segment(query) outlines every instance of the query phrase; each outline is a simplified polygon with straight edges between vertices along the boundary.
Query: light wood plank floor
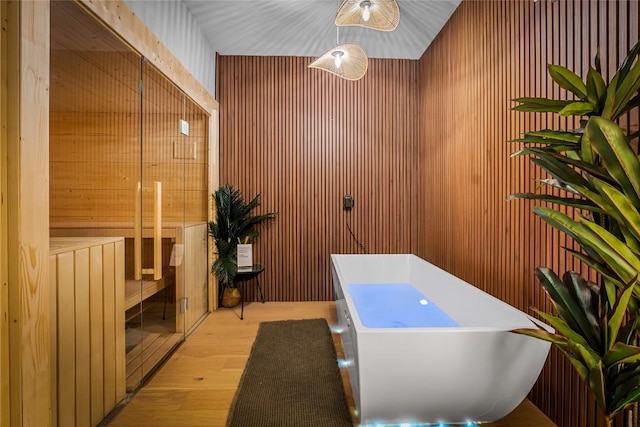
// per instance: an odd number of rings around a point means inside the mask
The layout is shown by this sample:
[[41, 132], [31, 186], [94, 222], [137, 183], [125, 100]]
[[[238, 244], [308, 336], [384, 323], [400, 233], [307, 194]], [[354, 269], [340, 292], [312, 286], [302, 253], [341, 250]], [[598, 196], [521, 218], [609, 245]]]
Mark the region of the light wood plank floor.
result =
[[[140, 390], [109, 425], [132, 427], [144, 426], [167, 427], [224, 426], [229, 408], [251, 349], [260, 321], [314, 318], [326, 318], [330, 325], [337, 323], [334, 302], [321, 302], [285, 303], [267, 302], [266, 304], [252, 303], [245, 305], [244, 320], [239, 320], [239, 309], [222, 309], [211, 313], [147, 384]], [[526, 399], [513, 413], [498, 422], [485, 425], [495, 427], [541, 427], [556, 426]], [[336, 338], [339, 358], [341, 354], [340, 339]], [[347, 375], [344, 371], [345, 389], [349, 391]], [[353, 399], [349, 396], [350, 405], [353, 409]]]

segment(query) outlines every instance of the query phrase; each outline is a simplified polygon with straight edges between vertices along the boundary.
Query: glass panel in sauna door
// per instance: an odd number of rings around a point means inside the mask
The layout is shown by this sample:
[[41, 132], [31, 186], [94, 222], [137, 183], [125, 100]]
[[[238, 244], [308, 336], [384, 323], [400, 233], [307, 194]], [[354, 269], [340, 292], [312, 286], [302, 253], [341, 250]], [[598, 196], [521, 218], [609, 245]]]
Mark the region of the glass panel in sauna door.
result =
[[208, 311], [208, 270], [207, 233], [208, 203], [209, 197], [208, 190], [209, 116], [190, 99], [182, 93], [183, 108], [181, 122], [182, 129], [174, 147], [174, 157], [181, 157], [183, 173], [182, 172], [184, 219], [183, 250], [183, 261], [177, 269], [177, 273], [182, 281], [183, 285], [183, 296], [186, 302], [186, 309], [183, 314], [183, 329], [188, 335]]
[[141, 174], [138, 210], [141, 216], [140, 238], [138, 244], [139, 257], [137, 268], [141, 272], [142, 284], [142, 325], [143, 337], [141, 368], [144, 376], [150, 374], [184, 337], [179, 301], [182, 295], [181, 286], [177, 276], [177, 263], [172, 261], [172, 257], [181, 245], [184, 213], [181, 177], [182, 161], [173, 157], [173, 142], [179, 135], [177, 116], [182, 104], [177, 89], [147, 61], [143, 60], [141, 80], [142, 97]]
[[207, 131], [208, 117], [178, 88], [149, 63], [143, 61], [142, 74], [142, 150], [140, 204], [142, 236], [141, 253], [143, 288], [151, 287], [154, 291], [144, 295], [142, 303], [142, 329], [145, 337], [143, 371], [145, 375], [153, 371], [157, 365], [184, 337], [207, 310], [207, 249], [206, 245], [207, 191]]

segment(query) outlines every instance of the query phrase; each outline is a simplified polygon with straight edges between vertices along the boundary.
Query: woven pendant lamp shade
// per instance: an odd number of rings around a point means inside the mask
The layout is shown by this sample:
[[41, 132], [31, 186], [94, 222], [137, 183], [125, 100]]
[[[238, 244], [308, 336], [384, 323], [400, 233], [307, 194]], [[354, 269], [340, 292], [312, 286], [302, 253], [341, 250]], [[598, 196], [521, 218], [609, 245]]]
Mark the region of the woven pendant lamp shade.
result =
[[[400, 13], [398, 3], [394, 0], [344, 0], [336, 15], [335, 22], [336, 26], [360, 26], [381, 31], [391, 31], [395, 29], [399, 23]], [[369, 18], [367, 22], [363, 17], [364, 7], [365, 4], [369, 5]]]
[[[340, 77], [349, 80], [358, 80], [364, 76], [368, 68], [368, 59], [365, 52], [359, 45], [352, 43], [347, 43], [335, 47], [325, 53], [308, 66], [310, 68], [315, 68], [327, 71]], [[336, 66], [336, 56], [340, 56], [340, 66]]]

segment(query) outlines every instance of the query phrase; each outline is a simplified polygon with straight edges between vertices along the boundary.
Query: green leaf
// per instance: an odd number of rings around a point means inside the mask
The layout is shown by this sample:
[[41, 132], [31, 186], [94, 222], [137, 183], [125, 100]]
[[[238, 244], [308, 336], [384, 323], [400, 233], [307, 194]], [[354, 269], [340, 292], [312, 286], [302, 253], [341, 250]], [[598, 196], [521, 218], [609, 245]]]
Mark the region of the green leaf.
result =
[[535, 180], [545, 186], [551, 187], [555, 189], [561, 190], [573, 195], [584, 198], [584, 197], [569, 184], [563, 181], [553, 178], [548, 179], [541, 179]]
[[628, 363], [640, 362], [640, 347], [628, 345], [621, 342], [616, 342], [605, 355], [603, 361], [606, 367], [609, 368], [616, 365]]
[[535, 206], [532, 210], [547, 223], [553, 227], [563, 232], [576, 241], [591, 258], [600, 263], [604, 263], [605, 260], [600, 253], [592, 246], [601, 244], [601, 240], [595, 233], [591, 231], [582, 224], [562, 213], [548, 208]]
[[621, 116], [633, 109], [639, 106], [640, 106], [640, 95], [637, 95], [631, 99], [624, 107], [620, 113], [619, 116]]
[[554, 141], [568, 143], [573, 144], [577, 144], [580, 139], [580, 135], [574, 132], [549, 130], [532, 131], [525, 133], [525, 137], [535, 137], [540, 138], [545, 141]]
[[597, 346], [599, 340], [591, 321], [585, 314], [582, 308], [583, 302], [576, 301], [576, 293], [570, 292], [568, 287], [562, 282], [552, 270], [542, 267], [538, 267], [535, 271], [536, 276], [540, 281], [544, 289], [552, 301], [560, 317], [562, 322], [566, 323], [566, 328], [560, 323], [553, 324], [556, 321], [541, 312], [540, 315], [546, 320], [552, 323], [553, 327], [572, 340], [578, 342], [582, 343], [586, 346], [588, 344], [566, 330], [569, 328], [580, 334], [589, 342], [591, 346]]
[[608, 204], [606, 208], [603, 206], [611, 216], [615, 217], [618, 222], [625, 226], [632, 233], [635, 238], [640, 240], [640, 215], [635, 207], [629, 199], [622, 192], [610, 185], [601, 181], [593, 180], [594, 184], [599, 193], [607, 200]]
[[588, 236], [588, 241], [592, 245], [592, 249], [598, 253], [603, 259], [608, 260], [607, 264], [626, 284], [640, 272], [640, 261], [636, 255], [627, 247], [625, 243], [620, 241], [611, 233], [599, 225], [587, 220], [581, 221], [585, 226], [599, 237], [599, 241], [581, 230], [579, 233], [581, 237]]
[[572, 207], [587, 210], [589, 211], [603, 213], [602, 209], [590, 201], [582, 198], [566, 197], [562, 197], [545, 194], [521, 193], [515, 193], [508, 196], [507, 201], [518, 199], [540, 200], [549, 203]]
[[558, 65], [548, 65], [548, 71], [551, 78], [563, 88], [573, 93], [580, 99], [586, 99], [587, 95], [587, 88], [578, 75], [565, 67]]
[[597, 112], [597, 106], [588, 102], [584, 102], [578, 101], [579, 102], [574, 102], [566, 106], [560, 111], [557, 113], [561, 116], [583, 116], [588, 115], [592, 113]]
[[615, 120], [613, 113], [617, 105], [616, 102], [616, 88], [620, 77], [617, 73], [610, 82], [607, 88], [607, 95], [605, 99], [604, 107], [602, 110], [601, 117], [610, 120]]
[[582, 380], [587, 384], [589, 384], [589, 369], [582, 363], [580, 359], [576, 358], [574, 354], [569, 350], [566, 349], [566, 347], [562, 347], [557, 345], [556, 346], [567, 358], [574, 367]]
[[587, 99], [593, 104], [598, 106], [605, 101], [606, 93], [606, 84], [601, 74], [592, 67], [591, 66], [588, 72], [586, 81], [587, 81], [586, 88], [587, 86]]
[[523, 155], [530, 155], [537, 156], [538, 159], [543, 159], [543, 167], [546, 171], [546, 166], [550, 164], [549, 171], [553, 170], [555, 174], [564, 177], [564, 181], [569, 184], [573, 184], [577, 183], [585, 187], [588, 183], [584, 177], [574, 169], [569, 168], [565, 165], [575, 166], [578, 169], [586, 172], [595, 177], [607, 182], [615, 183], [615, 181], [609, 174], [605, 168], [592, 164], [580, 159], [575, 159], [559, 153], [553, 149], [537, 147], [526, 147], [511, 154], [512, 157]]
[[536, 158], [531, 158], [531, 162], [538, 166], [548, 173], [552, 177], [569, 186], [573, 186], [573, 185], [586, 187], [590, 184], [583, 176], [572, 168], [566, 167], [566, 165], [551, 156], [544, 156]]
[[[630, 50], [622, 65], [616, 74], [618, 76], [620, 76], [621, 81], [626, 79], [629, 72], [633, 64], [637, 57], [640, 53], [640, 39]], [[615, 87], [618, 89], [618, 86]]]
[[612, 404], [607, 409], [611, 416], [613, 416], [622, 411], [629, 405], [636, 402], [640, 401], [640, 387], [637, 386], [637, 384], [632, 384], [628, 389], [624, 389], [619, 393], [615, 393]]
[[588, 338], [593, 348], [600, 348], [600, 329], [598, 317], [599, 313], [599, 287], [595, 284], [583, 278], [580, 274], [568, 270], [563, 276], [563, 282], [578, 305], [580, 310], [584, 317], [581, 321], [581, 327], [583, 330], [584, 336]]
[[593, 148], [602, 158], [606, 168], [635, 206], [640, 208], [640, 198], [637, 197], [640, 192], [640, 162], [628, 143], [620, 128], [613, 122], [597, 117], [593, 117], [588, 123], [585, 131], [589, 138]]
[[574, 101], [556, 100], [543, 98], [521, 97], [513, 100], [521, 104], [511, 108], [516, 111], [527, 112], [553, 112], [557, 113], [563, 109], [567, 105]]
[[560, 347], [566, 347], [569, 341], [564, 337], [560, 335], [551, 333], [541, 329], [519, 328], [509, 331], [514, 333], [528, 336], [552, 343]]
[[[621, 102], [619, 96], [628, 90], [621, 91], [622, 87], [625, 82], [640, 51], [640, 42], [638, 42], [630, 51], [623, 64], [610, 82], [607, 92], [607, 96], [604, 109], [601, 116], [607, 119], [614, 120], [618, 117], [614, 112], [625, 102]], [[632, 79], [628, 81], [633, 81], [633, 77]]]
[[581, 157], [585, 162], [593, 165], [595, 162], [595, 156], [590, 142], [589, 135], [585, 133], [583, 133], [580, 143], [581, 145]]
[[[606, 266], [583, 253], [579, 251], [573, 250], [572, 248], [564, 247], [563, 249], [579, 260], [595, 270], [597, 272], [604, 277], [610, 278], [615, 280], [612, 275], [613, 274]], [[618, 287], [622, 288], [624, 285], [621, 281]]]
[[618, 333], [626, 314], [628, 305], [632, 295], [637, 279], [637, 274], [632, 281], [630, 281], [621, 294], [613, 307], [611, 315], [607, 326], [608, 328], [608, 335], [609, 341], [607, 345], [608, 350], [612, 348], [618, 339]]
[[640, 52], [640, 42], [633, 47], [622, 66], [616, 75], [619, 77], [616, 82], [615, 89], [615, 103], [613, 106], [611, 118], [614, 119], [618, 118], [631, 98], [637, 93], [640, 88], [640, 61], [633, 63]]
[[607, 401], [606, 396], [605, 377], [604, 379], [603, 367], [602, 363], [598, 361], [599, 363], [589, 369], [589, 379], [588, 384], [595, 398], [597, 404], [603, 409], [607, 409], [606, 403]]
[[[586, 338], [581, 335], [582, 331], [571, 328], [566, 321], [559, 317], [554, 316], [535, 309], [534, 309], [536, 313], [552, 327], [561, 335], [565, 337], [569, 340], [577, 343], [586, 347], [593, 347], [595, 346], [587, 342]], [[597, 345], [597, 342], [592, 343]]]
[[615, 100], [616, 102], [613, 107], [612, 118], [615, 119], [619, 117], [624, 112], [630, 109], [627, 105], [640, 88], [640, 62], [637, 62], [630, 71], [629, 73], [621, 83], [615, 95]]
[[536, 144], [568, 146], [571, 147], [579, 145], [581, 135], [576, 134], [572, 132], [560, 131], [543, 130], [541, 131], [529, 132], [525, 133], [524, 137], [512, 140], [514, 142], [528, 144]]

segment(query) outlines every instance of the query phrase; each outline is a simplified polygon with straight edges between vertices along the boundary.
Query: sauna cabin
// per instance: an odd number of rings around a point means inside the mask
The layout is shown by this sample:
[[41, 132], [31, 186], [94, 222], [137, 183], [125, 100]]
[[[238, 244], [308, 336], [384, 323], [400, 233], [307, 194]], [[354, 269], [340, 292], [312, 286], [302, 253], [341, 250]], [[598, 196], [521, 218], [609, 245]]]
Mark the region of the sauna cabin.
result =
[[59, 425], [96, 425], [131, 391], [137, 389], [196, 325], [209, 309], [207, 223], [210, 186], [209, 159], [210, 116], [144, 57], [121, 40], [75, 2], [51, 2], [49, 171], [50, 175], [50, 230], [52, 408]]

